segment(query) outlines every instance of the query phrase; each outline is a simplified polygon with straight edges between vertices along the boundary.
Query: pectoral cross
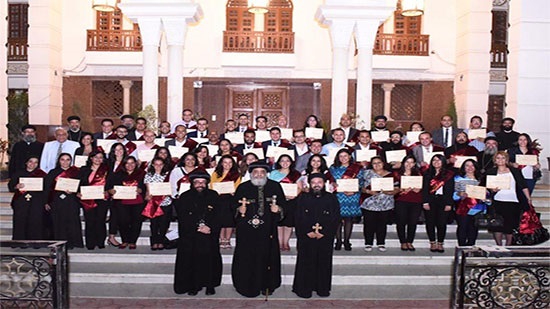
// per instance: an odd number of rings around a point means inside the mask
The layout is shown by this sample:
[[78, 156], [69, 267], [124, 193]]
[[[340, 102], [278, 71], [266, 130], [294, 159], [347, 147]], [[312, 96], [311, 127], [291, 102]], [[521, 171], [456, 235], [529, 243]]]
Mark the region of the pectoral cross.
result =
[[323, 229], [323, 227], [318, 224], [320, 223], [316, 223], [313, 227], [312, 225], [312, 228], [315, 232], [316, 233], [318, 234], [320, 232], [318, 231]]
[[33, 196], [28, 193], [24, 196], [26, 200], [28, 203], [31, 199], [32, 197]]
[[[248, 198], [244, 197], [242, 199], [237, 202], [241, 203], [241, 207], [245, 207], [246, 208], [249, 203], [250, 205], [250, 202], [246, 199]], [[245, 213], [241, 213], [241, 217], [245, 217]]]

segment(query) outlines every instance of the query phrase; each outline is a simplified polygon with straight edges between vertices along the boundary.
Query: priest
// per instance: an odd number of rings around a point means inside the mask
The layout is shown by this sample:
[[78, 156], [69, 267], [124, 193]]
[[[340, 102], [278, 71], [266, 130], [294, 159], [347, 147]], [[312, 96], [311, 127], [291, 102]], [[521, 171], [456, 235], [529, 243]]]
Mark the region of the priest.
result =
[[310, 298], [314, 290], [320, 298], [330, 296], [332, 269], [333, 244], [337, 227], [340, 220], [340, 208], [338, 200], [334, 194], [325, 191], [325, 176], [320, 173], [310, 174], [308, 179], [311, 190], [298, 196], [297, 206], [295, 210], [295, 225], [297, 241], [297, 260], [292, 291], [300, 297]]
[[285, 196], [280, 184], [267, 178], [269, 168], [267, 164], [259, 162], [254, 162], [248, 167], [251, 175], [251, 180], [243, 183], [237, 188], [235, 195], [237, 209], [235, 213], [236, 225], [236, 245], [232, 265], [232, 275], [233, 285], [239, 294], [248, 297], [255, 297], [261, 294], [268, 296], [281, 285], [281, 263], [277, 230], [277, 224], [284, 216]]
[[219, 238], [221, 223], [219, 216], [219, 195], [214, 191], [207, 188], [210, 178], [209, 174], [200, 170], [194, 170], [189, 176], [191, 183], [190, 189], [182, 194], [173, 203], [177, 214], [179, 235], [177, 251], [174, 284], [174, 291], [178, 294], [186, 293], [192, 296], [196, 295], [205, 286], [207, 295], [215, 295], [215, 288], [221, 284], [222, 270], [222, 260], [219, 248]]

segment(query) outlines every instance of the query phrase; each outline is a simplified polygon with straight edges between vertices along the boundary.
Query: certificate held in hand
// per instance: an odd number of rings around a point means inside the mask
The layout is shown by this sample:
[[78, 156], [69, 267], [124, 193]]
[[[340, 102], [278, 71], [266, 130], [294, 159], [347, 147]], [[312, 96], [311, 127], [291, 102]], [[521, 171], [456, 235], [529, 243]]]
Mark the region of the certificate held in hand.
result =
[[509, 176], [503, 175], [489, 175], [488, 174], [487, 179], [486, 187], [490, 189], [497, 189], [497, 188], [501, 190], [509, 190], [511, 185], [511, 180]]
[[280, 183], [281, 186], [284, 192], [284, 195], [290, 197], [296, 197], [298, 194], [298, 188], [297, 184], [293, 183]]
[[477, 163], [477, 157], [475, 156], [456, 156], [455, 159], [456, 159], [454, 165], [455, 168], [460, 168], [465, 161], [470, 159], [476, 161]]
[[340, 179], [336, 180], [337, 184], [337, 192], [358, 192], [359, 190], [359, 183], [358, 179], [354, 178], [352, 179]]
[[375, 192], [382, 191], [393, 191], [394, 189], [394, 179], [392, 178], [384, 177], [382, 178], [372, 178], [371, 181], [371, 191], [377, 191]]
[[24, 187], [19, 191], [26, 191], [31, 192], [42, 191], [44, 190], [43, 185], [43, 178], [35, 177], [22, 177], [19, 179], [19, 183], [24, 185]]
[[316, 139], [322, 139], [323, 133], [323, 129], [321, 128], [311, 128], [309, 127], [305, 129], [305, 134], [306, 138]]
[[185, 192], [189, 190], [190, 189], [190, 185], [192, 184], [188, 183], [182, 183], [184, 182], [180, 183], [179, 191], [178, 194], [180, 195]]
[[218, 192], [218, 194], [233, 194], [235, 191], [234, 182], [232, 181], [228, 182], [216, 182], [212, 183], [212, 189]]
[[149, 183], [148, 186], [149, 190], [149, 194], [152, 196], [169, 196], [172, 194], [171, 190], [171, 186], [169, 182], [161, 182], [159, 183]]
[[74, 166], [79, 168], [85, 166], [87, 164], [88, 156], [80, 155], [75, 155], [74, 162]]
[[402, 150], [385, 151], [386, 158], [386, 162], [401, 162], [406, 155], [406, 150], [402, 149]]
[[81, 200], [94, 200], [99, 199], [97, 200], [102, 200], [105, 198], [104, 191], [104, 186], [81, 186], [80, 189], [81, 196]]
[[245, 155], [249, 153], [254, 153], [258, 158], [258, 160], [262, 160], [265, 159], [264, 152], [263, 153], [263, 148], [252, 148], [250, 149], [243, 149], [243, 154]]
[[423, 177], [421, 176], [401, 176], [400, 187], [402, 189], [422, 189], [423, 185]]
[[389, 131], [377, 131], [373, 130], [372, 132], [371, 130], [371, 135], [372, 141], [377, 142], [386, 142], [389, 138]]
[[79, 179], [65, 178], [59, 177], [56, 183], [55, 190], [58, 191], [62, 191], [74, 193], [78, 191], [78, 188], [80, 181]]
[[114, 186], [115, 194], [113, 195], [113, 199], [120, 200], [132, 200], [136, 198], [137, 194], [137, 186]]
[[533, 166], [537, 165], [538, 163], [538, 159], [536, 155], [516, 155], [516, 163], [520, 165]]
[[372, 149], [359, 149], [355, 151], [356, 159], [357, 162], [361, 162], [365, 161], [370, 162], [371, 158], [377, 155], [377, 151]]
[[487, 192], [485, 187], [472, 185], [466, 185], [465, 192], [468, 196], [468, 197], [477, 199], [484, 200], [486, 199], [486, 192]]

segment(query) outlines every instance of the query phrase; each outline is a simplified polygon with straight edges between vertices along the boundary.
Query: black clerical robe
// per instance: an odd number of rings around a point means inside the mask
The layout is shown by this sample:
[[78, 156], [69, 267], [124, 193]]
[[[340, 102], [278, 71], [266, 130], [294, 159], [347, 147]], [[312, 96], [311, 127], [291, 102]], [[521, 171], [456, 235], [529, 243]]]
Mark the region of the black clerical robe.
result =
[[281, 220], [283, 215], [282, 211], [275, 213], [271, 211], [272, 196], [276, 195], [276, 204], [282, 209], [286, 208], [284, 193], [279, 183], [268, 179], [265, 187], [256, 187], [249, 181], [242, 183], [237, 189], [235, 195], [235, 206], [240, 207], [239, 201], [244, 197], [251, 203], [247, 205], [246, 212], [243, 216], [236, 210], [236, 244], [232, 266], [232, 276], [233, 284], [238, 293], [247, 297], [255, 297], [262, 293], [271, 293], [281, 285], [281, 263], [277, 229], [277, 223]]
[[[221, 225], [219, 214], [219, 196], [217, 192], [208, 189], [200, 193], [193, 189], [191, 189], [180, 195], [173, 203], [177, 213], [179, 234], [174, 281], [174, 290], [178, 295], [192, 291], [198, 291], [204, 287], [213, 288], [221, 284], [222, 270], [222, 260], [219, 248], [219, 237]], [[210, 234], [205, 234], [197, 231], [200, 224], [204, 224], [212, 229]]]
[[9, 167], [8, 174], [9, 178], [14, 177], [16, 171], [25, 169], [25, 163], [30, 156], [35, 156], [40, 159], [44, 147], [44, 143], [36, 141], [31, 143], [28, 143], [24, 141], [20, 141], [15, 143], [10, 153]]
[[[302, 193], [297, 199], [297, 207], [295, 210], [295, 225], [297, 241], [297, 250], [298, 252], [292, 291], [301, 297], [308, 298], [312, 296], [312, 292], [316, 291], [319, 296], [329, 296], [331, 287], [333, 244], [336, 231], [340, 218], [339, 203], [335, 195], [323, 191], [319, 196], [312, 192], [306, 193]], [[319, 239], [307, 237], [307, 234], [314, 231], [313, 227], [317, 224], [323, 228], [318, 231], [325, 236]]]

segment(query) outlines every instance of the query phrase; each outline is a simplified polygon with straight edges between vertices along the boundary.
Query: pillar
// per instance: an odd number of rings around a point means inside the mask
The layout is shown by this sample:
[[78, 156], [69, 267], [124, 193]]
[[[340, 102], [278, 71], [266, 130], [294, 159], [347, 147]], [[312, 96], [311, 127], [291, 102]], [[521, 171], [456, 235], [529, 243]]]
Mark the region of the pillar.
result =
[[159, 63], [159, 56], [158, 52], [160, 43], [161, 33], [161, 22], [160, 18], [154, 17], [140, 17], [138, 20], [142, 40], [143, 66], [143, 89], [142, 96], [143, 108], [150, 104], [155, 111], [155, 114], [158, 119], [158, 109], [159, 89], [158, 85], [159, 79], [158, 69]]
[[133, 84], [134, 83], [130, 80], [122, 80], [118, 83], [123, 87], [123, 115], [130, 114], [130, 90]]
[[389, 83], [385, 83], [381, 86], [384, 92], [384, 116], [386, 116], [390, 121], [392, 120], [391, 115], [391, 93], [393, 89], [395, 86], [395, 84]]
[[347, 112], [348, 98], [348, 62], [349, 48], [351, 40], [351, 36], [354, 25], [354, 21], [333, 21], [330, 27], [330, 31], [332, 42], [332, 49], [333, 53], [332, 64], [332, 83], [331, 106], [331, 127], [334, 128], [339, 126], [339, 121], [342, 114]]
[[184, 44], [187, 27], [187, 25], [184, 19], [174, 18], [163, 18], [162, 20], [168, 47], [168, 55], [167, 102], [167, 119], [171, 124], [181, 120], [181, 114], [183, 103], [183, 58]]
[[[490, 61], [492, 17], [491, 13], [492, 7], [492, 1], [467, 0], [456, 1], [457, 30], [456, 33], [456, 73], [454, 85], [455, 91], [455, 101], [457, 113], [457, 123], [458, 127], [467, 128], [469, 123], [469, 118], [473, 115], [486, 115], [487, 111], [490, 80]], [[440, 102], [444, 104], [448, 102]]]
[[[8, 92], [7, 64], [7, 49], [5, 45], [1, 45], [0, 48], [0, 137], [3, 141], [8, 139], [8, 134], [6, 125], [8, 122], [8, 104], [7, 100]], [[0, 16], [8, 16], [8, 5], [7, 1], [2, 1], [0, 4]], [[6, 19], [2, 18], [0, 21], [0, 29], [7, 29], [8, 25]], [[7, 31], [0, 32], [0, 36], [3, 42], [7, 42]], [[4, 165], [4, 162], [0, 162], [0, 164]], [[7, 156], [6, 154], [4, 159], [6, 160]]]

